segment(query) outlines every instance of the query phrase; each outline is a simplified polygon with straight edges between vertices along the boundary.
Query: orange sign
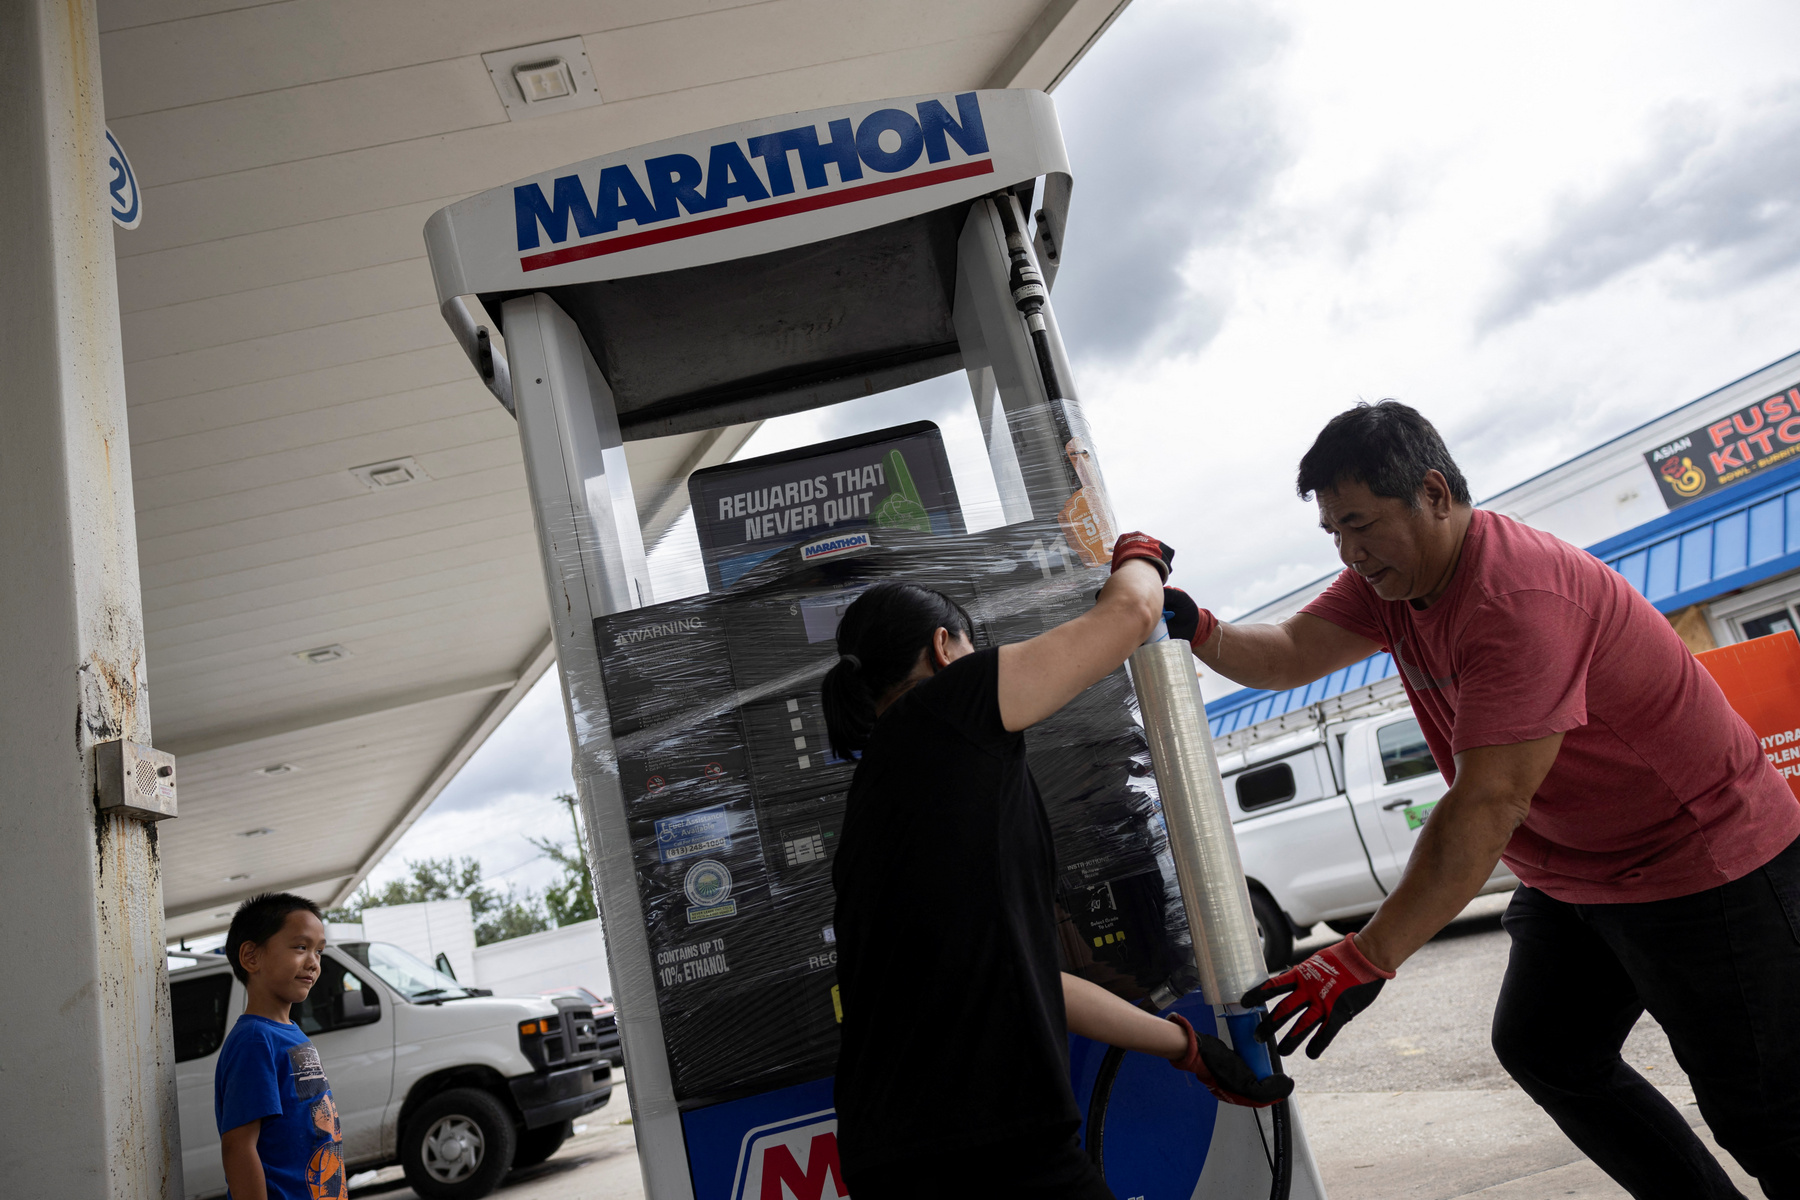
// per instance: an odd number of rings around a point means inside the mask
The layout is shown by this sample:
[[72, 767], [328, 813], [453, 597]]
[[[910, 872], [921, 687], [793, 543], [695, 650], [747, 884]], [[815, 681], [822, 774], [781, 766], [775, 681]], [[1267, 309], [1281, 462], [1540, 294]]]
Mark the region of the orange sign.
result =
[[1068, 543], [1088, 566], [1100, 566], [1109, 561], [1116, 535], [1113, 529], [1105, 493], [1095, 473], [1091, 453], [1080, 438], [1073, 438], [1065, 445], [1065, 452], [1081, 485], [1070, 497], [1059, 514], [1060, 526]]
[[1729, 702], [1759, 737], [1764, 752], [1800, 799], [1800, 639], [1792, 630], [1700, 653], [1696, 657], [1717, 681]]

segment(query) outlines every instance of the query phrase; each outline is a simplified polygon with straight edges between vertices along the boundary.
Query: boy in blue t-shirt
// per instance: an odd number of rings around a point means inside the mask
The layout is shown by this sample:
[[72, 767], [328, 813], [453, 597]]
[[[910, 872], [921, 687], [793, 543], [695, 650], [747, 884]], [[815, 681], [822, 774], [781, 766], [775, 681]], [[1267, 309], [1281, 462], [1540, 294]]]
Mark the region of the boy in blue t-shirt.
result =
[[246, 1008], [225, 1039], [215, 1072], [214, 1103], [225, 1173], [231, 1200], [336, 1200], [347, 1196], [338, 1116], [317, 1049], [290, 1018], [291, 1007], [305, 1000], [319, 976], [326, 934], [320, 910], [311, 900], [287, 893], [265, 893], [245, 901], [234, 915], [224, 949], [233, 971], [247, 990]]

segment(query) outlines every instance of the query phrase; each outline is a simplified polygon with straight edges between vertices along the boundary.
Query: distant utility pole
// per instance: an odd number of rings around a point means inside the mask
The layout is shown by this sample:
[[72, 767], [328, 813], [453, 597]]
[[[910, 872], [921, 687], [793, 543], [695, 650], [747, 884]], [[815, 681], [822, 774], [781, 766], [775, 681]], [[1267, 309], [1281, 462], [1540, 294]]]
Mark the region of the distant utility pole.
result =
[[568, 810], [577, 847], [583, 862], [587, 862], [586, 848], [577, 814], [578, 800], [574, 794], [565, 792], [557, 795], [554, 799], [565, 805]]

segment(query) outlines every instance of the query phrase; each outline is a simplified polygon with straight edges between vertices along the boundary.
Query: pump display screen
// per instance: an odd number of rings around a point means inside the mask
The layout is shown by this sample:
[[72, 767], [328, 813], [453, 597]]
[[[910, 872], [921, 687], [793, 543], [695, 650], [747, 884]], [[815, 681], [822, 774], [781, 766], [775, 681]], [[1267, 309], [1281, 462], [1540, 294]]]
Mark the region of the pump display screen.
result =
[[839, 556], [860, 546], [862, 540], [840, 536], [868, 529], [897, 529], [939, 536], [961, 534], [964, 530], [959, 502], [940, 431], [933, 422], [921, 421], [872, 433], [700, 470], [690, 476], [689, 491], [709, 586], [716, 591], [732, 587], [757, 566], [792, 545], [812, 544], [806, 559]]
[[[857, 593], [882, 579], [908, 579], [945, 592], [971, 612], [978, 646], [1028, 638], [1085, 611], [1105, 573], [1079, 565], [1052, 522], [1035, 522], [972, 535], [942, 537], [911, 529], [877, 529], [865, 551], [809, 564], [792, 544], [744, 574], [735, 589], [600, 618], [596, 631], [656, 989], [676, 1097], [685, 1110], [832, 1074], [837, 1054], [836, 952], [830, 872], [854, 765], [830, 754], [820, 707], [819, 680], [836, 658], [836, 622]], [[1185, 926], [1129, 681], [1122, 669], [1027, 734], [1027, 751], [1057, 841], [1059, 930], [1066, 968], [1136, 1001], [1171, 978], [1188, 959]]]

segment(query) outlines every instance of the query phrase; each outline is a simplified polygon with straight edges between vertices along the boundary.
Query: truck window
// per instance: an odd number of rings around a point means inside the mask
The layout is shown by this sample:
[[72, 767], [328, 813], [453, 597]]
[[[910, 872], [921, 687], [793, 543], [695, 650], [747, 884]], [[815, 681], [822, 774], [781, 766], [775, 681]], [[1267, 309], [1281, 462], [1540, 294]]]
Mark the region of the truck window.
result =
[[339, 948], [375, 973], [380, 979], [410, 1002], [445, 1000], [467, 998], [470, 994], [452, 978], [444, 975], [396, 945], [377, 942], [352, 942], [339, 944]]
[[1377, 735], [1382, 767], [1386, 783], [1394, 783], [1435, 772], [1437, 768], [1417, 719], [1410, 719], [1381, 728]]
[[1235, 783], [1237, 799], [1242, 810], [1248, 812], [1290, 800], [1298, 793], [1292, 767], [1284, 761], [1257, 770], [1246, 772], [1238, 776]]
[[[326, 956], [321, 962], [320, 976], [305, 1000], [291, 1007], [290, 1017], [307, 1034], [316, 1035], [353, 1024], [367, 1024], [373, 1019], [366, 1013], [379, 1009], [379, 994], [335, 959]], [[354, 1015], [360, 1015], [362, 1019], [348, 1019]]]
[[218, 1050], [225, 1036], [232, 977], [230, 973], [220, 972], [192, 979], [172, 981], [170, 988], [175, 1059], [177, 1063], [206, 1057]]

